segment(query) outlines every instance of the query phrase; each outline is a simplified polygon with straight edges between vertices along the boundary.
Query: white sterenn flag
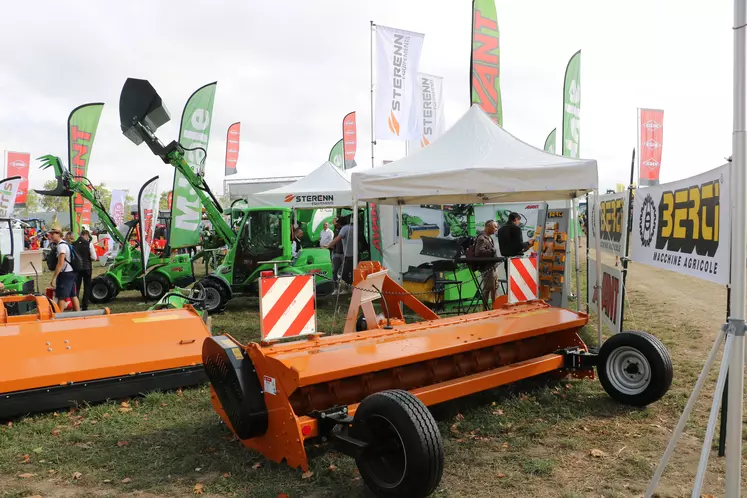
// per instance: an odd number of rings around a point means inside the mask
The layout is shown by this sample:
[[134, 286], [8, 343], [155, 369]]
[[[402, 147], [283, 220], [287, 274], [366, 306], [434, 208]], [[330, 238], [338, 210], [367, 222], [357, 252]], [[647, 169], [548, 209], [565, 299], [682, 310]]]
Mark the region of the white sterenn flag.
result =
[[385, 140], [414, 140], [420, 137], [418, 105], [418, 69], [424, 38], [423, 34], [377, 25], [376, 30], [376, 73], [375, 138]]

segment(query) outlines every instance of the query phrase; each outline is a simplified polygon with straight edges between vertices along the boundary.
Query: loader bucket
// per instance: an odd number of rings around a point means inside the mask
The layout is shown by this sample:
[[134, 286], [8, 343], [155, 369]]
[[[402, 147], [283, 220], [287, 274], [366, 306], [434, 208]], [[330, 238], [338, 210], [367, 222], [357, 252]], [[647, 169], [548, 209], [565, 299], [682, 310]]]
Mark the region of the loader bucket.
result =
[[[81, 404], [133, 396], [153, 390], [165, 390], [200, 384], [207, 380], [201, 362], [201, 344], [210, 334], [202, 318], [190, 304], [178, 309], [111, 314], [108, 309], [63, 313], [44, 296], [8, 296], [0, 298], [0, 350], [4, 354], [0, 366], [0, 419], [4, 419]], [[20, 308], [31, 310], [29, 314], [9, 315], [5, 310], [14, 304]]]

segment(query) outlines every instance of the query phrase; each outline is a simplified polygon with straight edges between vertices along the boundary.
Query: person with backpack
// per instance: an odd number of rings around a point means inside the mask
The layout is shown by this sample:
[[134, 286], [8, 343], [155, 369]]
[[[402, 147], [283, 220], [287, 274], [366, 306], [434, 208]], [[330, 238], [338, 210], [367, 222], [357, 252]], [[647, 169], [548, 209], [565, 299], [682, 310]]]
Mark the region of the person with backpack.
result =
[[62, 238], [62, 233], [57, 229], [52, 229], [49, 233], [51, 237], [51, 242], [56, 244], [55, 248], [50, 250], [47, 260], [47, 265], [50, 270], [54, 272], [50, 284], [51, 288], [55, 290], [55, 297], [61, 310], [64, 310], [66, 306], [65, 300], [69, 298], [72, 302], [74, 311], [80, 311], [80, 305], [76, 291], [76, 268], [80, 269], [80, 261], [71, 245]]
[[99, 260], [88, 230], [82, 230], [79, 237], [72, 245], [76, 253], [80, 257], [81, 265], [81, 269], [76, 272], [76, 295], [78, 295], [84, 286], [81, 310], [87, 311], [91, 292], [92, 260]]

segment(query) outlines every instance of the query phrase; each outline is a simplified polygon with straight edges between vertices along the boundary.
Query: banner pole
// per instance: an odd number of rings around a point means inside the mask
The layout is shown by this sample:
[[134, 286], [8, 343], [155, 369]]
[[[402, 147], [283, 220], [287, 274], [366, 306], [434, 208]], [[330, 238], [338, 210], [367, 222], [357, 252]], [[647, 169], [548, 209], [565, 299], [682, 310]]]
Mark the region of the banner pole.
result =
[[629, 233], [630, 233], [633, 221], [632, 217], [633, 201], [633, 187], [636, 151], [634, 147], [632, 154], [630, 178], [630, 183], [628, 187], [628, 212], [624, 215], [628, 218], [626, 234], [624, 234], [624, 256], [622, 259], [622, 281], [623, 285], [622, 294], [622, 306], [620, 312], [620, 331], [624, 330], [625, 303], [626, 291], [626, 283], [628, 267], [629, 249]]
[[595, 289], [595, 293], [599, 291], [598, 298], [597, 322], [598, 332], [598, 347], [601, 347], [603, 340], [602, 318], [601, 299], [601, 289], [602, 267], [602, 263], [601, 258], [602, 256], [600, 243], [601, 239], [601, 214], [599, 194], [599, 189], [597, 188], [594, 192], [595, 205], [594, 207], [596, 219], [597, 220], [595, 234], [595, 254], [596, 258], [595, 262], [596, 270], [596, 278], [594, 283]]
[[[641, 135], [640, 137], [641, 127], [641, 109], [637, 107], [637, 125], [636, 138], [637, 136], [636, 145], [636, 150], [638, 151], [639, 163], [640, 161], [640, 141]], [[641, 185], [640, 168], [636, 168], [638, 169], [637, 184], [640, 188]]]
[[375, 25], [373, 21], [370, 21], [370, 126], [371, 148], [371, 167], [374, 168], [374, 150], [376, 143], [374, 129], [374, 91], [373, 68], [373, 34]]

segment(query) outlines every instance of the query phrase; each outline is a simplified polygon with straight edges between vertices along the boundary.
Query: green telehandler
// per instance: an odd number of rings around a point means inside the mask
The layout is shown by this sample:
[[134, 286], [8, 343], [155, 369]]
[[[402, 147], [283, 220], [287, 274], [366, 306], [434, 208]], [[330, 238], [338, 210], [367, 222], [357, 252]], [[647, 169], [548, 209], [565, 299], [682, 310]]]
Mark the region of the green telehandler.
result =
[[90, 202], [97, 213], [101, 222], [113, 239], [120, 247], [113, 263], [105, 274], [91, 280], [91, 299], [93, 303], [101, 304], [111, 301], [123, 290], [141, 290], [149, 300], [158, 300], [174, 286], [186, 286], [195, 281], [192, 262], [187, 254], [164, 257], [151, 253], [149, 257], [144, 290], [143, 286], [143, 272], [140, 251], [131, 244], [131, 239], [138, 248], [137, 221], [130, 221], [125, 224], [128, 228], [127, 234], [123, 236], [116, 224], [102, 204], [99, 193], [87, 178], [75, 179], [63, 165], [59, 157], [48, 155], [37, 158], [43, 161], [41, 168], [46, 169], [50, 167], [54, 168], [57, 184], [53, 190], [36, 190], [39, 194], [54, 196], [69, 197], [77, 193]]
[[153, 153], [175, 168], [191, 186], [196, 194], [214, 231], [228, 248], [227, 254], [216, 268], [199, 282], [203, 286], [205, 295], [205, 309], [210, 313], [222, 311], [235, 293], [256, 293], [259, 274], [267, 270], [277, 270], [277, 274], [315, 274], [316, 292], [318, 296], [333, 293], [332, 268], [329, 250], [317, 247], [301, 249], [295, 258], [292, 257], [292, 209], [280, 207], [249, 207], [236, 202], [225, 213], [202, 175], [195, 172], [185, 160], [185, 148], [176, 141], [164, 146], [155, 135], [156, 129], [171, 119], [156, 91], [147, 80], [128, 78], [123, 87], [120, 98], [120, 118], [122, 131], [127, 138], [137, 145], [145, 142]]

